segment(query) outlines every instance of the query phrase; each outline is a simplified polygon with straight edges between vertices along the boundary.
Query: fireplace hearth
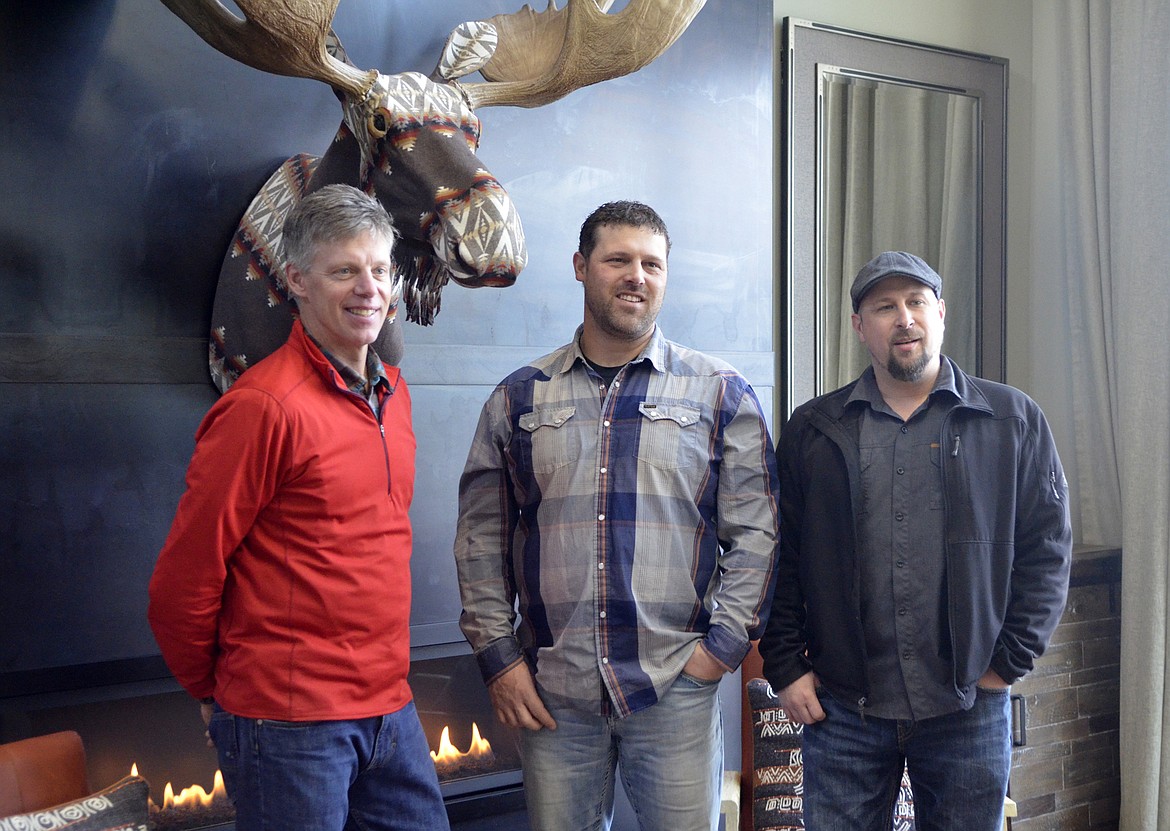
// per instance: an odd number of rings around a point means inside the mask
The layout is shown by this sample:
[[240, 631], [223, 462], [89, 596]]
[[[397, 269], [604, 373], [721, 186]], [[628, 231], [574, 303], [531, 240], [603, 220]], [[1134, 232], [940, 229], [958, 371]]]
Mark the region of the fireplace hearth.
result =
[[[516, 733], [497, 722], [473, 655], [463, 654], [413, 661], [410, 680], [421, 722], [433, 751], [439, 749], [444, 731], [448, 734], [450, 744], [465, 754], [456, 760], [435, 760], [444, 797], [451, 798], [520, 785], [520, 756]], [[490, 753], [473, 753], [478, 734], [490, 747]]]
[[[204, 806], [187, 804], [161, 810], [168, 800], [164, 790], [203, 789], [215, 782], [218, 771], [215, 751], [208, 746], [196, 704], [171, 678], [161, 678], [39, 691], [25, 678], [21, 695], [0, 697], [0, 742], [62, 730], [77, 730], [86, 748], [89, 780], [96, 789], [125, 777], [133, 765], [151, 784], [151, 800], [160, 809], [152, 812], [153, 831], [188, 831], [233, 828], [230, 805], [220, 801]], [[453, 821], [522, 810], [523, 797], [517, 736], [497, 722], [475, 661], [465, 644], [441, 644], [414, 650], [410, 679], [416, 706], [432, 751], [443, 794]], [[82, 667], [75, 677], [92, 678], [107, 674]]]

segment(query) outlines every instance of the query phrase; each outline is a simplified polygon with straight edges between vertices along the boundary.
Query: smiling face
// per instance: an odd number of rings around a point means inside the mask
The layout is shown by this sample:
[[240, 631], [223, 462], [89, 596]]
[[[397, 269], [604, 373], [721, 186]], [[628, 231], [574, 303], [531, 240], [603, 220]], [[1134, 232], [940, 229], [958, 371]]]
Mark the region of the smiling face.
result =
[[663, 301], [667, 279], [667, 243], [665, 237], [647, 228], [611, 223], [597, 228], [596, 243], [587, 257], [578, 251], [573, 257], [576, 279], [584, 285], [585, 312], [582, 348], [591, 361], [608, 366], [618, 366], [637, 356], [650, 338]]
[[852, 315], [853, 328], [870, 353], [875, 372], [892, 380], [911, 384], [926, 380], [933, 381], [938, 369], [944, 330], [945, 304], [931, 289], [914, 279], [902, 276], [892, 276], [880, 281], [863, 297], [857, 314]]
[[327, 351], [364, 376], [367, 347], [376, 340], [390, 311], [397, 302], [400, 284], [395, 278], [391, 254], [392, 243], [379, 232], [364, 231], [348, 238], [319, 244], [307, 268], [301, 268], [292, 263], [287, 266], [287, 283], [296, 300], [302, 325]]

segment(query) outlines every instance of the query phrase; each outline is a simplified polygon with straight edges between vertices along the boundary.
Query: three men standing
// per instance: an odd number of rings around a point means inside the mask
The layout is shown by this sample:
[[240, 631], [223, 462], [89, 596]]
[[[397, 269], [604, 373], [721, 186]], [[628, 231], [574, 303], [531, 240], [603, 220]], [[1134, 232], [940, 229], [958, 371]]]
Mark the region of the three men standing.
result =
[[[887, 831], [903, 767], [909, 768], [919, 829], [996, 830], [1010, 766], [1009, 684], [1029, 672], [1058, 622], [1066, 597], [1071, 541], [1065, 479], [1046, 420], [1034, 401], [1011, 387], [969, 376], [941, 353], [945, 314], [940, 276], [916, 255], [887, 251], [862, 268], [852, 286], [853, 326], [872, 358], [859, 380], [796, 408], [773, 451], [761, 407], [748, 382], [726, 363], [666, 340], [656, 322], [665, 294], [670, 239], [661, 217], [640, 202], [603, 204], [585, 221], [572, 265], [584, 292], [584, 319], [571, 343], [505, 377], [485, 403], [460, 483], [456, 558], [464, 610], [461, 620], [501, 723], [520, 729], [530, 825], [536, 831], [609, 827], [617, 768], [642, 828], [705, 831], [717, 827], [723, 740], [716, 688], [760, 636], [765, 673], [789, 715], [804, 724], [805, 824], [815, 831]], [[391, 257], [393, 230], [377, 202], [341, 185], [307, 198], [287, 229], [290, 283], [301, 318], [283, 349], [252, 369], [211, 409], [200, 429], [185, 494], [151, 584], [150, 621], [173, 673], [203, 704], [243, 829], [298, 827], [446, 827], [445, 811], [407, 684], [410, 523], [414, 445], [406, 383], [368, 349], [397, 300]]]

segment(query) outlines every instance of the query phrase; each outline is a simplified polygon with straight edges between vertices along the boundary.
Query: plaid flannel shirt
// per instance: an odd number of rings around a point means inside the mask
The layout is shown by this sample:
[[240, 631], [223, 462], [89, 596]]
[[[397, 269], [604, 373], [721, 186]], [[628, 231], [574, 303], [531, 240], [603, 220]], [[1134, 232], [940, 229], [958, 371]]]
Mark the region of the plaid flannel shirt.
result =
[[464, 610], [460, 622], [488, 683], [523, 658], [529, 663], [546, 706], [625, 716], [656, 703], [673, 682], [699, 642], [729, 671], [735, 670], [763, 628], [771, 602], [778, 535], [777, 468], [771, 439], [757, 398], [746, 380], [726, 363], [667, 341], [657, 328], [644, 351], [606, 387], [579, 351], [580, 328], [573, 342], [508, 376], [495, 388], [483, 409], [459, 488], [459, 519], [455, 551]]

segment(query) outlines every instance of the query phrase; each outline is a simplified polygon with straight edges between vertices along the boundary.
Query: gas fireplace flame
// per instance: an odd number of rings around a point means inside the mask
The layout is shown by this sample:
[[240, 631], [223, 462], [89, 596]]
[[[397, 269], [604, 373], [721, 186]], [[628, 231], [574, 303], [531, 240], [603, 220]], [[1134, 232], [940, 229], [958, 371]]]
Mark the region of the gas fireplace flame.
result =
[[467, 752], [462, 752], [450, 741], [450, 727], [445, 725], [441, 734], [438, 752], [431, 751], [430, 755], [437, 766], [452, 766], [457, 765], [466, 760], [486, 760], [494, 756], [489, 742], [481, 736], [477, 724], [473, 722], [471, 743]]
[[[212, 792], [208, 793], [201, 785], [195, 784], [181, 790], [176, 797], [171, 781], [166, 782], [163, 793], [163, 802], [161, 807], [150, 800], [152, 809], [165, 811], [177, 808], [184, 809], [210, 808], [214, 805], [225, 804], [228, 800], [221, 771], [215, 770]], [[131, 775], [139, 776], [136, 762], [131, 766]]]

